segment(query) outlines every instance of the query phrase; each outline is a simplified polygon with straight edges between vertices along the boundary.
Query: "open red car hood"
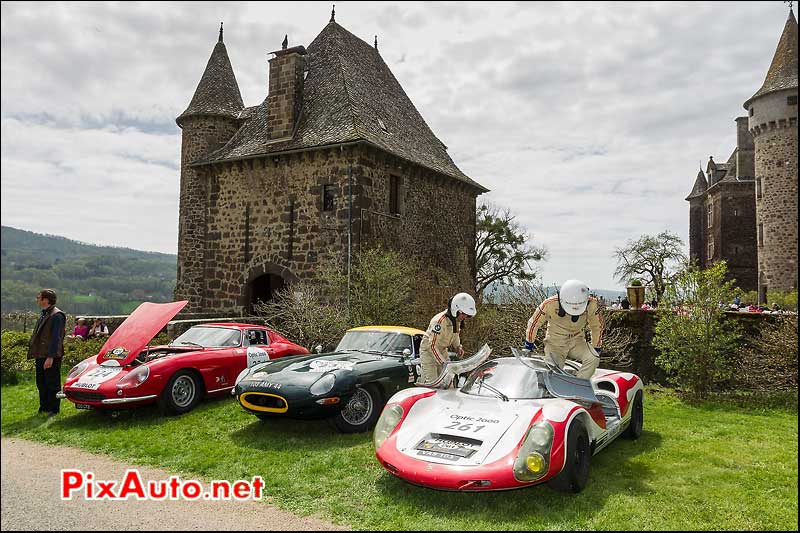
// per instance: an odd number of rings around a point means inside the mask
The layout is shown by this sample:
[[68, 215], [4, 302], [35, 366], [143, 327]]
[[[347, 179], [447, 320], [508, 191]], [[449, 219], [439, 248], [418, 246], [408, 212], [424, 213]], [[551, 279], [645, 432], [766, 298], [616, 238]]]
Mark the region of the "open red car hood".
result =
[[189, 301], [184, 300], [176, 302], [159, 304], [157, 303], [145, 302], [135, 309], [107, 340], [97, 356], [97, 363], [101, 364], [106, 361], [117, 361], [122, 367], [131, 362], [150, 341]]

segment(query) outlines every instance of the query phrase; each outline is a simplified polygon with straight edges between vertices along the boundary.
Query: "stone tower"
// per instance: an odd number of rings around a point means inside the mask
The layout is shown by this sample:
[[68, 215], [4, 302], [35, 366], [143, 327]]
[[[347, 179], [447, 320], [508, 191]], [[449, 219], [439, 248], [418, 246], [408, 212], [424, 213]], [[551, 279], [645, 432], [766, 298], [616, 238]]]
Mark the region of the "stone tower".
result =
[[758, 244], [758, 289], [760, 302], [766, 302], [767, 289], [786, 291], [797, 288], [798, 274], [798, 170], [797, 165], [798, 143], [798, 26], [794, 14], [791, 9], [763, 85], [744, 105], [749, 114], [749, 129], [754, 139], [755, 149], [756, 209]]
[[177, 283], [176, 297], [190, 300], [186, 310], [190, 312], [197, 312], [203, 308], [205, 257], [208, 181], [200, 169], [192, 165], [226, 144], [240, 127], [239, 117], [244, 107], [242, 99], [223, 39], [223, 29], [221, 23], [218, 41], [214, 48], [189, 106], [175, 121], [182, 130]]
[[697, 176], [692, 190], [686, 199], [690, 204], [689, 227], [689, 242], [690, 260], [696, 263], [703, 270], [706, 266], [706, 254], [703, 252], [705, 248], [704, 244], [706, 240], [705, 235], [705, 223], [704, 219], [705, 205], [705, 194], [708, 187], [704, 172], [700, 169]]
[[221, 35], [188, 109], [176, 119], [183, 131], [177, 297], [190, 300], [187, 313], [213, 313], [223, 317], [252, 312], [288, 284], [313, 279], [330, 264], [349, 267], [360, 252], [378, 245], [426, 262], [445, 302], [452, 293], [475, 290], [476, 197], [488, 190], [462, 172], [448, 155], [446, 145], [433, 133], [374, 45], [367, 43], [336, 23], [333, 11], [329, 22], [308, 46], [288, 46], [288, 35], [269, 61], [266, 97], [257, 105], [244, 107]]

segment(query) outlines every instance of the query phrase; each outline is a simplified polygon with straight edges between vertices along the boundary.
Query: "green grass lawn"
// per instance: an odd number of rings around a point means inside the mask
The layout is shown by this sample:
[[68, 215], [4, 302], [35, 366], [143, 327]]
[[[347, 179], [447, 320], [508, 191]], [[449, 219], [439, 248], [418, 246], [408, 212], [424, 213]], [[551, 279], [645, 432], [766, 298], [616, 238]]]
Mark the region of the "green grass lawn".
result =
[[202, 402], [198, 409], [181, 417], [163, 417], [152, 407], [112, 415], [77, 410], [66, 400], [58, 417], [47, 420], [34, 415], [38, 401], [34, 382], [2, 387], [2, 435], [73, 446], [113, 456], [136, 465], [153, 465], [188, 476], [197, 475], [210, 479], [248, 479], [257, 474], [264, 476], [269, 503], [302, 515], [311, 514], [359, 529], [532, 530], [798, 530], [798, 443], [797, 394], [790, 395], [783, 406], [744, 409], [722, 401], [688, 404], [666, 389], [647, 388], [645, 399], [645, 431], [638, 441], [618, 440], [592, 459], [590, 480], [585, 490], [577, 496], [556, 492], [545, 486], [495, 493], [445, 493], [410, 485], [385, 472], [375, 458], [370, 434], [340, 435], [323, 421], [261, 421], [243, 411], [231, 397]]

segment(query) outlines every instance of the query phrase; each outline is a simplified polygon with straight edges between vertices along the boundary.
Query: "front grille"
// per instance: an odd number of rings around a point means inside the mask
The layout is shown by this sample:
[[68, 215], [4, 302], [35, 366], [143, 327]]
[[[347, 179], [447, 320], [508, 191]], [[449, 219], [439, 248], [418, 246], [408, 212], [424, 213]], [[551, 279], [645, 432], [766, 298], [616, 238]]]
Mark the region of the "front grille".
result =
[[252, 404], [260, 407], [274, 409], [282, 409], [287, 406], [286, 402], [283, 398], [271, 395], [267, 395], [256, 393], [247, 394], [247, 401]]
[[65, 394], [69, 400], [70, 399], [77, 401], [86, 401], [99, 402], [106, 399], [106, 396], [103, 394], [94, 392], [72, 391], [65, 391]]
[[266, 393], [252, 392], [245, 392], [239, 396], [239, 400], [242, 406], [252, 411], [271, 413], [284, 413], [288, 411], [288, 405], [285, 399], [280, 396]]

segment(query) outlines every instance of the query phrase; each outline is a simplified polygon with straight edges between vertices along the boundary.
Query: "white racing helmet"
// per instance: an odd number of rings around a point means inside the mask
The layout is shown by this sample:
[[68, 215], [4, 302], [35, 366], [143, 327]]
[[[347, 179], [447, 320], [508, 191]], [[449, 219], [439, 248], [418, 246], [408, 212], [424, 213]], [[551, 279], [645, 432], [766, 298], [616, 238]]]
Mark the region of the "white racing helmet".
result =
[[476, 304], [474, 299], [470, 294], [462, 292], [455, 295], [450, 302], [450, 313], [453, 317], [457, 317], [458, 312], [460, 311], [473, 318], [476, 314]]
[[589, 296], [589, 289], [586, 284], [579, 280], [567, 280], [562, 285], [559, 291], [559, 301], [561, 306], [567, 314], [574, 316], [579, 316], [586, 310]]

